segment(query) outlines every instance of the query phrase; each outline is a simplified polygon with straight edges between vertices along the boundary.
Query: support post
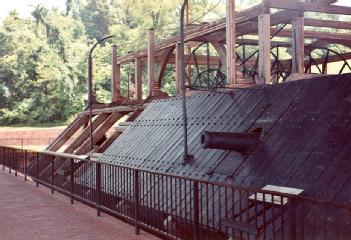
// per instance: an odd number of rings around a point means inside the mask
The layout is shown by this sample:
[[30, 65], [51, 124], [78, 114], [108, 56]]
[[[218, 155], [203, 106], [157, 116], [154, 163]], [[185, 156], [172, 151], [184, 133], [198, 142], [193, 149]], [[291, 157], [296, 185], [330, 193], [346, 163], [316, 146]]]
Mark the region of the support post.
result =
[[193, 198], [194, 214], [193, 212], [194, 218], [194, 239], [199, 239], [199, 225], [200, 209], [199, 200], [200, 202], [199, 195], [199, 183], [195, 181], [193, 183], [193, 189], [194, 193]]
[[304, 73], [304, 19], [302, 16], [298, 17], [297, 17], [292, 20], [292, 73]]
[[297, 239], [297, 227], [296, 204], [296, 200], [293, 198], [292, 198], [288, 200], [290, 200], [289, 211], [289, 216], [290, 220], [289, 228], [289, 232], [290, 238], [288, 239]]
[[175, 67], [176, 75], [176, 96], [180, 95], [182, 93], [181, 84], [182, 80], [181, 75], [181, 51], [180, 44], [177, 44], [176, 47]]
[[14, 150], [14, 160], [13, 164], [14, 162], [13, 166], [15, 171], [15, 176], [17, 176], [18, 169], [19, 163], [18, 154], [18, 150]]
[[51, 193], [54, 194], [54, 161], [55, 157], [54, 156], [50, 156], [51, 158]]
[[71, 200], [71, 204], [75, 203], [74, 202], [74, 159], [70, 159], [70, 184]]
[[270, 50], [271, 46], [270, 39], [270, 14], [263, 14], [258, 16], [258, 20], [259, 42], [259, 67], [257, 84], [267, 84], [270, 82], [271, 78], [271, 69]]
[[24, 150], [24, 180], [27, 181], [27, 150]]
[[111, 88], [112, 92], [112, 102], [116, 102], [120, 100], [121, 100], [121, 93], [120, 89], [121, 83], [121, 77], [120, 66], [121, 65], [117, 64], [117, 46], [113, 45], [112, 48], [112, 84]]
[[140, 234], [139, 223], [139, 187], [139, 170], [134, 169], [134, 209], [135, 229], [135, 235], [139, 235]]
[[226, 55], [227, 61], [226, 70], [227, 80], [228, 84], [236, 84], [236, 54], [235, 49], [236, 43], [235, 22], [235, 0], [226, 0]]
[[39, 153], [36, 153], [36, 179], [37, 179], [36, 183], [36, 187], [39, 187], [39, 181], [38, 183], [39, 177]]
[[154, 89], [155, 81], [154, 72], [155, 54], [155, 30], [153, 29], [149, 29], [148, 32], [148, 95], [150, 96], [154, 96], [155, 94]]
[[135, 93], [135, 97], [137, 100], [141, 100], [142, 98], [142, 69], [141, 62], [140, 58], [136, 58], [135, 61], [135, 85], [136, 89]]
[[96, 178], [96, 200], [97, 216], [99, 217], [101, 214], [100, 204], [101, 192], [101, 163], [96, 162], [96, 174], [95, 172]]

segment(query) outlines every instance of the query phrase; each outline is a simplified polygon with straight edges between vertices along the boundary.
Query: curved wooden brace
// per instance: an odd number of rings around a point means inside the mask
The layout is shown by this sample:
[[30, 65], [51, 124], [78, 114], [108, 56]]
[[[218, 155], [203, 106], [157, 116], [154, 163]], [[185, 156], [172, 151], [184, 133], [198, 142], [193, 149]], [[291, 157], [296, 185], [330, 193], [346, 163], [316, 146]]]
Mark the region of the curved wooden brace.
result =
[[225, 69], [226, 69], [227, 64], [226, 55], [226, 48], [223, 43], [218, 42], [218, 41], [213, 40], [211, 41], [210, 42], [217, 52], [222, 63]]
[[168, 61], [172, 55], [173, 52], [175, 48], [175, 46], [172, 46], [172, 47], [165, 49], [162, 54], [162, 57], [159, 63], [158, 71], [157, 76], [157, 80], [154, 87], [155, 92], [159, 92], [161, 87], [162, 80], [163, 78], [164, 72], [168, 63]]

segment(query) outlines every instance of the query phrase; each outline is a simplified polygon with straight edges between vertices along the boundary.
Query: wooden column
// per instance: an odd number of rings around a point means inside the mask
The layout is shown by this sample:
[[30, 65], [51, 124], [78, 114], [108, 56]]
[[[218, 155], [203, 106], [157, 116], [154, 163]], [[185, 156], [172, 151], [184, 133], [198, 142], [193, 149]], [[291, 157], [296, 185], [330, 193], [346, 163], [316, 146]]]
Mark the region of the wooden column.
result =
[[176, 91], [175, 95], [177, 96], [181, 94], [182, 91], [181, 90], [182, 79], [181, 76], [181, 58], [180, 43], [176, 44], [176, 50], [175, 63], [176, 81]]
[[226, 60], [226, 72], [228, 84], [236, 84], [236, 56], [235, 49], [236, 43], [235, 22], [235, 0], [226, 0]]
[[136, 58], [135, 61], [135, 86], [136, 90], [135, 93], [135, 97], [137, 100], [141, 100], [142, 98], [142, 69], [141, 62], [140, 58]]
[[155, 81], [154, 72], [155, 54], [155, 30], [153, 29], [149, 29], [148, 32], [148, 95], [150, 96], [154, 96], [154, 87]]
[[271, 79], [271, 69], [270, 50], [271, 46], [270, 39], [270, 14], [263, 14], [258, 16], [258, 21], [259, 43], [259, 60], [258, 79], [257, 84], [266, 84], [270, 83]]
[[297, 17], [292, 20], [292, 73], [304, 73], [304, 18], [302, 17]]
[[121, 94], [120, 88], [121, 82], [121, 77], [120, 66], [121, 65], [117, 64], [117, 46], [112, 46], [112, 82], [111, 86], [112, 96], [112, 102], [116, 102], [122, 99]]

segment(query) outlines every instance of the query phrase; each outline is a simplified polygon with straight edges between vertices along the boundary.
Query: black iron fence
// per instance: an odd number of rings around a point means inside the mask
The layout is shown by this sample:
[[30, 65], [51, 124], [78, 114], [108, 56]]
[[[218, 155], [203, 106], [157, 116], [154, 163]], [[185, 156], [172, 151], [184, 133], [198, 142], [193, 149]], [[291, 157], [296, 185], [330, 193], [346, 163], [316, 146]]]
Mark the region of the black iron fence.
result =
[[351, 239], [351, 206], [343, 204], [318, 200], [303, 196], [287, 194], [220, 183], [216, 183], [152, 172], [108, 164], [97, 161], [60, 154], [44, 152], [37, 152], [4, 147], [0, 147], [0, 163], [5, 171], [24, 174], [26, 181], [29, 176], [37, 185], [41, 184], [51, 188], [52, 192], [58, 191], [70, 197], [72, 203], [77, 200], [96, 208], [98, 216], [102, 212], [108, 213], [134, 225], [137, 234], [141, 228], [152, 232], [167, 239], [317, 239]]

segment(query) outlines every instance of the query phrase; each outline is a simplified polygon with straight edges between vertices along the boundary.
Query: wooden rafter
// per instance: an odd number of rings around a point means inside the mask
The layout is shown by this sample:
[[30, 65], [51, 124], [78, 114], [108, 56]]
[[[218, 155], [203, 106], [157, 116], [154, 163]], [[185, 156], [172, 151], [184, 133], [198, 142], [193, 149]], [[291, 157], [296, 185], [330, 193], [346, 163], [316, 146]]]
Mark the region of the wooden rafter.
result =
[[169, 59], [172, 55], [173, 52], [175, 48], [175, 46], [169, 48], [164, 50], [162, 55], [163, 57], [159, 63], [157, 77], [156, 83], [154, 87], [154, 91], [156, 92], [160, 91], [162, 81], [164, 73], [165, 70]]

